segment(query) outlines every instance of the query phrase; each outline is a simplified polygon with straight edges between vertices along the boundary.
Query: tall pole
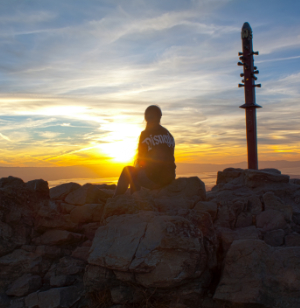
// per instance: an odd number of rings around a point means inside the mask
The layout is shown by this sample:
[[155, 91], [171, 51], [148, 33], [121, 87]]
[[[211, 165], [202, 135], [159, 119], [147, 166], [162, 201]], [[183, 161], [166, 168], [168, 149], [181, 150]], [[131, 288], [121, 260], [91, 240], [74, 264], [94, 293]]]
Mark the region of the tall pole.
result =
[[258, 52], [253, 52], [252, 37], [252, 29], [247, 21], [243, 26], [241, 31], [242, 47], [243, 52], [239, 52], [241, 62], [237, 62], [239, 66], [243, 66], [243, 72], [239, 75], [245, 79], [242, 80], [242, 84], [237, 85], [240, 87], [244, 87], [245, 100], [245, 104], [239, 107], [245, 109], [246, 123], [247, 146], [248, 158], [248, 169], [253, 169], [258, 170], [257, 139], [256, 109], [262, 107], [256, 104], [255, 91], [255, 87], [261, 87], [261, 84], [255, 84], [256, 76], [259, 72], [254, 65], [253, 55], [258, 55]]

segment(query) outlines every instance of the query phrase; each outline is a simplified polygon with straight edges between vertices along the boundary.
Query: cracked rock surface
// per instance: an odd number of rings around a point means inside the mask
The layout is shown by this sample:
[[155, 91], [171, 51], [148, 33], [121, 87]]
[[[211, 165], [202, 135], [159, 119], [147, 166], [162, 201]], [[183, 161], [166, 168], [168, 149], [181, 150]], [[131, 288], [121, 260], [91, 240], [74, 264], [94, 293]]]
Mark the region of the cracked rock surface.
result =
[[300, 180], [292, 179], [275, 169], [267, 169], [258, 171], [228, 168], [217, 173], [216, 187], [206, 193], [205, 184], [197, 177], [177, 179], [163, 189], [150, 191], [145, 189], [135, 193], [111, 198], [116, 186], [68, 183], [49, 189], [46, 181], [38, 180], [25, 183], [20, 179], [12, 177], [0, 179], [0, 308], [53, 308], [140, 307], [241, 308], [247, 307], [274, 308], [300, 308]]

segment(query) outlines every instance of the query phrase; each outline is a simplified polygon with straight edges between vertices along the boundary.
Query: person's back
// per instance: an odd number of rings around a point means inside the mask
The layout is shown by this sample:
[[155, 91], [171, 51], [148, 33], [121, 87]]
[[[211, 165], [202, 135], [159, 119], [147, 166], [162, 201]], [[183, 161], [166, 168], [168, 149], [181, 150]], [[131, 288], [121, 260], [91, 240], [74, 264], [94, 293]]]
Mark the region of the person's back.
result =
[[158, 125], [145, 130], [141, 133], [138, 150], [138, 156], [140, 163], [140, 167], [145, 169], [146, 174], [150, 180], [158, 184], [162, 185], [169, 182], [175, 178], [175, 170], [176, 166], [175, 163], [174, 152], [175, 142], [173, 137], [167, 129], [158, 124]]

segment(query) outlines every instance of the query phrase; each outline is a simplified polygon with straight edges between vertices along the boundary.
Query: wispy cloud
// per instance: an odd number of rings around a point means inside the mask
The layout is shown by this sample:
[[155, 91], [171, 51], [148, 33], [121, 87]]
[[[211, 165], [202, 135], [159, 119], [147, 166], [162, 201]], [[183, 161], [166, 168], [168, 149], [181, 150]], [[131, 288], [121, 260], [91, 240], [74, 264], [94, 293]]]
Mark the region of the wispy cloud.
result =
[[1, 133], [0, 132], [0, 137], [7, 141], [11, 141], [10, 138], [9, 138]]

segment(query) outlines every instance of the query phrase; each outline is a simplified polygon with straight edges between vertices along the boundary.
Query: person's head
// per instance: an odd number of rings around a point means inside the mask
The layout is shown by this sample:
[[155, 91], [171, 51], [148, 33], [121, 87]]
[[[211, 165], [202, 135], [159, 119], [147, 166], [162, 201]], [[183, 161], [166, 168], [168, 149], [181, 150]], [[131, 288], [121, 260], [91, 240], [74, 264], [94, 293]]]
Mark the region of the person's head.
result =
[[159, 124], [162, 116], [162, 112], [160, 108], [156, 105], [152, 105], [146, 108], [144, 116], [147, 123], [147, 125], [152, 125]]

